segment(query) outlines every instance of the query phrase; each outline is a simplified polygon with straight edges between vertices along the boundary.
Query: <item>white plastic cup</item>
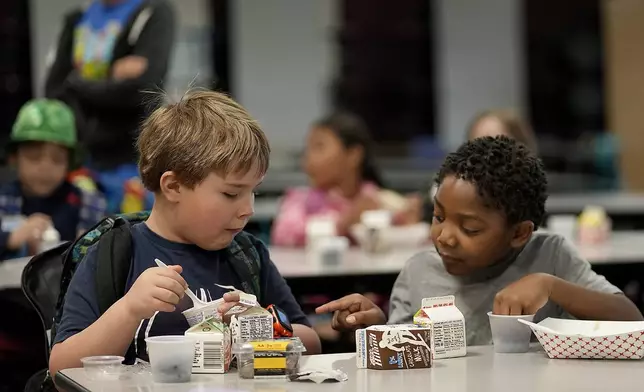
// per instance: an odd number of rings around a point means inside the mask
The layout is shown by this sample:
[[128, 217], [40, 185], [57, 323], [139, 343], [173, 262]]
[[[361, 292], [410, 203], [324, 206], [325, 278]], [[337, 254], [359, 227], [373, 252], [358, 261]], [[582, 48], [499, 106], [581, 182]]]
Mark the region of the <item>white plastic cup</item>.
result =
[[316, 246], [320, 239], [336, 236], [337, 234], [336, 222], [332, 219], [328, 217], [311, 217], [306, 224], [306, 245], [307, 249], [315, 250]]
[[122, 363], [125, 357], [119, 356], [92, 356], [82, 358], [81, 362], [89, 379], [96, 380], [118, 380], [123, 368]]
[[391, 226], [393, 217], [391, 211], [385, 210], [370, 210], [362, 213], [361, 216], [361, 222], [364, 226], [368, 228], [383, 229], [387, 228]]
[[322, 265], [334, 266], [342, 264], [345, 252], [346, 252], [349, 246], [349, 242], [346, 237], [334, 236], [320, 239], [316, 247], [318, 257]]
[[190, 381], [195, 352], [195, 341], [189, 337], [177, 335], [178, 336], [159, 336], [146, 338], [147, 349], [150, 362], [153, 381], [159, 383], [185, 383]]
[[489, 311], [488, 313], [494, 346], [494, 351], [498, 353], [523, 353], [529, 351], [530, 340], [532, 331], [528, 326], [518, 321], [520, 319], [526, 320], [532, 322], [535, 315], [523, 315], [519, 316], [503, 315], [496, 315]]

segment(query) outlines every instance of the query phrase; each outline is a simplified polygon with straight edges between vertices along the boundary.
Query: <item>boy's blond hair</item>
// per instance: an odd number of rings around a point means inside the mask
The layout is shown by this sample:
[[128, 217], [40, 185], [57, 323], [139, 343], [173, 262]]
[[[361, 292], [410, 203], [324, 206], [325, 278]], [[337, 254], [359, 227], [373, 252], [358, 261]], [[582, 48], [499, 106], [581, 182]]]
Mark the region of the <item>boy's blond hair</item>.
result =
[[266, 137], [259, 125], [242, 106], [226, 95], [212, 91], [189, 91], [178, 103], [166, 105], [154, 111], [144, 123], [137, 143], [139, 155], [139, 171], [144, 187], [153, 192], [158, 192], [160, 188], [160, 178], [165, 171], [173, 171], [183, 185], [193, 188], [200, 183], [212, 172], [225, 176], [232, 173], [246, 173], [255, 166], [259, 176], [265, 174], [269, 164], [270, 147]]

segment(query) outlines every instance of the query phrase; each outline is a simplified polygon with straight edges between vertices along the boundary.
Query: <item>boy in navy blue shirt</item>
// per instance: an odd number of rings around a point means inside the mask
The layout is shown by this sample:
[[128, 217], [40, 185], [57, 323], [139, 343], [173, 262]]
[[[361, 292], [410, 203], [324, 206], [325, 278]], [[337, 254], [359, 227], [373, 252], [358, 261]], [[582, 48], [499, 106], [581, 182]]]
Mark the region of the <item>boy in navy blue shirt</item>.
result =
[[[159, 335], [182, 335], [189, 326], [181, 311], [193, 307], [190, 299], [183, 294], [188, 286], [205, 301], [222, 297], [224, 291], [215, 284], [243, 287], [224, 250], [243, 228], [253, 213], [254, 191], [263, 178], [268, 166], [270, 149], [266, 138], [259, 126], [239, 104], [222, 94], [204, 91], [189, 94], [177, 103], [157, 109], [144, 124], [138, 142], [140, 175], [144, 186], [155, 194], [155, 202], [148, 221], [132, 226], [133, 258], [125, 295], [100, 316], [95, 287], [96, 248], [90, 249], [76, 271], [67, 292], [61, 322], [55, 337], [49, 365], [51, 374], [62, 369], [80, 366], [80, 358], [96, 355], [124, 355], [133, 339], [138, 357], [146, 359], [145, 337]], [[252, 240], [261, 258], [260, 284], [262, 307], [273, 303], [286, 313], [294, 328], [294, 334], [300, 338], [310, 354], [320, 353], [320, 342], [285, 282], [270, 259], [266, 248], [260, 241]], [[155, 257], [163, 261], [171, 268], [160, 268], [155, 265]], [[235, 302], [235, 296], [225, 296], [226, 301]]]

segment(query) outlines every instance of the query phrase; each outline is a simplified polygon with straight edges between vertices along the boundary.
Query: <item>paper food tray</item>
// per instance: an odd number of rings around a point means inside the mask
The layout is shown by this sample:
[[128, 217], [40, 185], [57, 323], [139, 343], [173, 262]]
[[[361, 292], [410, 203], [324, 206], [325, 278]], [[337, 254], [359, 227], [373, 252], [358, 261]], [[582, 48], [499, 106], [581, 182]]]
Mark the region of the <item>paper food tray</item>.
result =
[[644, 355], [644, 322], [630, 322], [570, 320], [564, 319], [548, 318], [537, 324], [524, 320], [517, 320], [530, 327], [549, 357], [559, 359], [642, 359]]

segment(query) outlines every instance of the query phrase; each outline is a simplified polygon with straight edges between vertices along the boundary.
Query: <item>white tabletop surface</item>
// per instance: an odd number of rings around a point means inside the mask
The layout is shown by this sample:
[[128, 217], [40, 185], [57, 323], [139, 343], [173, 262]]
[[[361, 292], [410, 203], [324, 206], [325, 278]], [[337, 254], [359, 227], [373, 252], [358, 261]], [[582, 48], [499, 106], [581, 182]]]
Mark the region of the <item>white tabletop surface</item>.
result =
[[479, 347], [469, 347], [467, 357], [438, 360], [434, 362], [434, 367], [429, 369], [376, 371], [355, 369], [355, 354], [322, 355], [305, 358], [302, 368], [327, 368], [340, 369], [348, 375], [348, 382], [324, 384], [293, 382], [285, 380], [239, 380], [237, 374], [231, 373], [224, 375], [193, 375], [193, 381], [185, 384], [154, 384], [149, 375], [137, 375], [124, 380], [99, 382], [88, 380], [83, 369], [69, 369], [61, 372], [89, 391], [112, 391], [116, 392], [153, 391], [201, 392], [212, 391], [282, 391], [286, 392], [331, 391], [383, 392], [402, 391], [436, 391], [463, 392], [467, 391], [486, 392], [618, 391], [625, 392], [644, 390], [644, 383], [639, 375], [644, 374], [644, 362], [632, 360], [571, 360], [549, 359], [539, 346], [534, 346], [528, 354], [495, 354], [491, 346]]
[[[382, 255], [375, 256], [366, 254], [355, 248], [350, 249], [345, 255], [342, 263], [337, 265], [324, 265], [318, 262], [314, 256], [302, 249], [270, 247], [271, 258], [282, 275], [287, 278], [333, 276], [395, 274], [401, 271], [407, 261], [417, 253], [431, 249], [431, 245], [423, 248], [395, 249]], [[614, 232], [608, 242], [598, 245], [577, 245], [579, 252], [594, 265], [644, 263], [644, 231], [630, 232]]]
[[582, 193], [556, 194], [549, 197], [546, 204], [546, 211], [551, 214], [579, 212], [587, 205], [594, 205], [604, 207], [609, 214], [644, 214], [644, 194], [619, 192], [613, 192], [611, 193]]
[[32, 257], [23, 257], [25, 258], [12, 259], [8, 260], [0, 261], [0, 289], [15, 288], [20, 288], [21, 282], [22, 273], [25, 267], [31, 258]]
[[[357, 248], [352, 248], [345, 254], [343, 262], [337, 265], [325, 265], [317, 262], [316, 258], [302, 249], [271, 247], [270, 252], [271, 257], [281, 274], [287, 278], [299, 278], [333, 276], [370, 275], [396, 274], [400, 272], [408, 259], [420, 252], [431, 249], [431, 245], [423, 248], [396, 249], [381, 255], [369, 255], [364, 253]], [[591, 246], [578, 246], [580, 253], [594, 265], [644, 263], [644, 231], [625, 231], [613, 233], [609, 241], [604, 244]], [[0, 262], [0, 289], [20, 287], [22, 271], [30, 258], [11, 259]]]

